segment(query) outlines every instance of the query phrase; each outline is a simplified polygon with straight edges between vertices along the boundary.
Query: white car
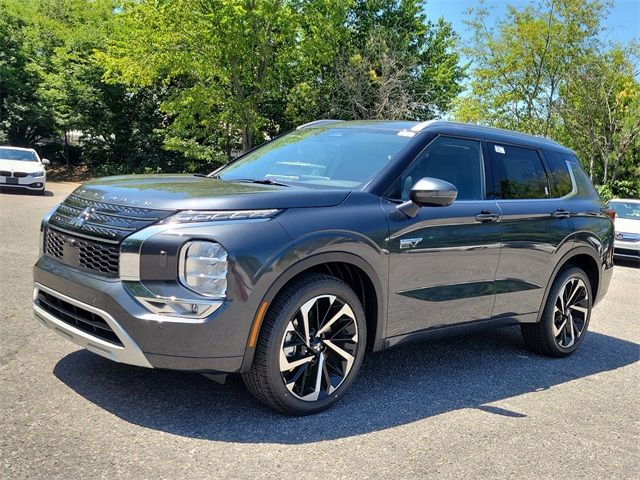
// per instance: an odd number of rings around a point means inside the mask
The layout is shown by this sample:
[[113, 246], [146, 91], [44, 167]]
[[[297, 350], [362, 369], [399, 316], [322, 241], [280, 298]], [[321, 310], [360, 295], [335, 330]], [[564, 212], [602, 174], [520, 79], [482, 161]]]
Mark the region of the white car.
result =
[[640, 261], [640, 199], [614, 199], [609, 202], [609, 206], [614, 209], [616, 213], [615, 226], [615, 244], [614, 255], [620, 259]]
[[16, 147], [0, 146], [0, 188], [8, 187], [25, 189], [43, 195], [45, 191], [46, 175], [45, 166], [50, 164], [47, 159], [40, 159], [36, 151], [32, 149]]

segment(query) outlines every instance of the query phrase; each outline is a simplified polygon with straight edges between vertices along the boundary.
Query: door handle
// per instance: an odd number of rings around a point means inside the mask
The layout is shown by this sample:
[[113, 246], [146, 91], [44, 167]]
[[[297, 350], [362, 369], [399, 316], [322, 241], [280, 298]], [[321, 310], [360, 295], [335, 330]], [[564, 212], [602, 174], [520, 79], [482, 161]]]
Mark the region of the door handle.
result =
[[568, 211], [564, 209], [559, 209], [552, 213], [552, 215], [553, 217], [562, 219], [563, 218], [567, 218], [571, 216], [571, 213]]
[[484, 210], [479, 213], [475, 215], [475, 217], [476, 221], [484, 223], [493, 222], [499, 221], [500, 215], [496, 213], [493, 213], [487, 210]]

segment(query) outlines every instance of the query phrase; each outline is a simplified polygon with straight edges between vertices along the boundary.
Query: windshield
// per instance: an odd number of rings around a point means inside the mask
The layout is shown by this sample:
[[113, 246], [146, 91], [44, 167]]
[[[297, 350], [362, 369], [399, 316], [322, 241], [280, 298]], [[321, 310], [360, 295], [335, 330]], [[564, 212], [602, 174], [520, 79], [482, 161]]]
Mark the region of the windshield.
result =
[[276, 139], [253, 151], [218, 172], [218, 177], [226, 181], [255, 180], [263, 180], [314, 187], [345, 188], [349, 189], [362, 187], [391, 161], [390, 160], [411, 140], [406, 136], [398, 136], [396, 131], [371, 130], [345, 128], [309, 128], [295, 131]]
[[616, 201], [614, 202], [610, 202], [610, 207], [614, 209], [618, 218], [631, 219], [640, 220], [640, 202], [622, 202]]
[[7, 160], [29, 161], [33, 162], [37, 162], [38, 160], [36, 153], [32, 151], [26, 150], [13, 149], [5, 148], [0, 148], [0, 159]]

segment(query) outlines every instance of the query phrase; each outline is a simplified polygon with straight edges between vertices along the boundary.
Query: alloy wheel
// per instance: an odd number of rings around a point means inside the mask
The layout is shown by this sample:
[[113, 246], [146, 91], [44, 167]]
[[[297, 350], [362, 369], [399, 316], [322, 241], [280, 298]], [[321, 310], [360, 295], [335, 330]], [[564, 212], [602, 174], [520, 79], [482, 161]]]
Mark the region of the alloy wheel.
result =
[[353, 366], [358, 346], [358, 326], [353, 311], [346, 301], [334, 295], [319, 295], [305, 302], [289, 322], [284, 333], [280, 350], [279, 365], [282, 378], [288, 391], [297, 398], [304, 401], [315, 401], [331, 395], [346, 379]]
[[589, 312], [590, 306], [588, 290], [583, 280], [579, 278], [573, 277], [566, 281], [560, 290], [555, 302], [553, 312], [553, 334], [558, 345], [563, 348], [568, 348], [572, 347], [584, 331]]

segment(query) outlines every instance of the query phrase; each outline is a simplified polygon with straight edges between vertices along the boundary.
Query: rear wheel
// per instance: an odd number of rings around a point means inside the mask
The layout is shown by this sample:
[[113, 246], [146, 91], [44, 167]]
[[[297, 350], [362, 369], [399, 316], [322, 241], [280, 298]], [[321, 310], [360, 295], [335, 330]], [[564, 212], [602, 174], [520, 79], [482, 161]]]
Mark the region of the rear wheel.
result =
[[569, 355], [575, 351], [583, 340], [587, 330], [592, 308], [592, 293], [590, 281], [584, 271], [576, 267], [570, 267], [559, 274], [553, 283], [539, 323], [531, 324], [522, 324], [521, 329], [525, 343], [534, 352], [549, 356], [562, 357]]
[[360, 368], [366, 343], [366, 323], [362, 306], [357, 296], [346, 283], [333, 277], [320, 274], [311, 274], [296, 281], [279, 294], [265, 317], [251, 370], [242, 377], [250, 392], [260, 401], [284, 413], [295, 415], [304, 415], [318, 412], [330, 407], [346, 392], [353, 382]]

